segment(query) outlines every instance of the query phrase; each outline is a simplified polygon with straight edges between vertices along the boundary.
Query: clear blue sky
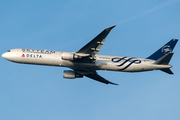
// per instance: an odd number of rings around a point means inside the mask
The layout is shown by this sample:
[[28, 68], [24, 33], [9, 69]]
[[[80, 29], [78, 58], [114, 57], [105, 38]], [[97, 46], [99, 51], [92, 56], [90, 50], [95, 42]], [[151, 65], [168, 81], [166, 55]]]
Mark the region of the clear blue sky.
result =
[[[170, 63], [173, 65], [172, 71], [176, 74], [170, 75], [159, 71], [155, 71], [139, 73], [129, 73], [105, 71], [98, 71], [99, 74], [111, 81], [120, 85], [118, 86], [108, 85], [97, 82], [88, 78], [69, 80], [63, 78], [63, 70], [68, 70], [68, 68], [40, 66], [20, 64], [10, 62], [0, 57], [0, 120], [180, 120], [180, 74], [179, 70], [180, 66], [180, 45], [178, 42], [174, 50], [175, 53]], [[10, 49], [17, 48], [22, 48], [43, 49], [61, 51], [75, 52], [96, 36], [105, 28], [113, 25], [117, 25], [108, 36], [99, 54], [138, 57], [142, 58], [147, 57], [167, 42], [173, 38], [180, 39], [180, 0], [152, 0], [148, 1], [142, 0], [132, 0], [130, 1], [118, 0], [30, 0], [0, 0], [0, 52], [1, 54]]]

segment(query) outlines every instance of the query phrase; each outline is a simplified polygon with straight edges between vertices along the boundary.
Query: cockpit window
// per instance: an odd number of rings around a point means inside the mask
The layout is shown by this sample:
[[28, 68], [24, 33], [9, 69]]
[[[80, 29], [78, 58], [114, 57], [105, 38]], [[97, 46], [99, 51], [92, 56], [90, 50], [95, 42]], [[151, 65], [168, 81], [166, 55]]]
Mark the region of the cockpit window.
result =
[[6, 51], [8, 52], [12, 51], [10, 50]]

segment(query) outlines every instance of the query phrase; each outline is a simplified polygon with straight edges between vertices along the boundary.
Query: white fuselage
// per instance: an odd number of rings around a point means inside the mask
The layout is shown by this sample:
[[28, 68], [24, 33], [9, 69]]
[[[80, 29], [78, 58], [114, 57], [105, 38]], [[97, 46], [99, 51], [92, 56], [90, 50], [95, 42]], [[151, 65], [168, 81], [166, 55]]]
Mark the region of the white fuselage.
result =
[[106, 70], [115, 71], [134, 72], [140, 72], [144, 71], [157, 70], [166, 68], [170, 68], [173, 66], [169, 65], [160, 65], [154, 64], [155, 61], [150, 59], [146, 59], [129, 57], [115, 56], [99, 55], [95, 55], [95, 62], [84, 62], [80, 60], [63, 60], [62, 57], [63, 52], [55, 51], [42, 50], [26, 49], [13, 49], [3, 54], [2, 57], [10, 61], [20, 63], [29, 64], [44, 65], [53, 66], [68, 67], [75, 70]]

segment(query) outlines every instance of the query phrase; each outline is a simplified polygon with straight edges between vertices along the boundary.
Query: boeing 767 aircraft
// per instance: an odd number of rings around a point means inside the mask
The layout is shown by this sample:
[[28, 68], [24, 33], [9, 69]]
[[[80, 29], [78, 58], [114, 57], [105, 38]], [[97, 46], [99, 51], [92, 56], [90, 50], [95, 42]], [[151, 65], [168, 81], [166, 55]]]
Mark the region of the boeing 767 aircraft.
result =
[[99, 75], [96, 71], [97, 70], [121, 71], [126, 72], [139, 72], [155, 70], [160, 70], [169, 74], [173, 74], [173, 72], [169, 69], [172, 67], [169, 63], [173, 55], [173, 50], [178, 40], [177, 39], [173, 39], [171, 40], [154, 53], [148, 57], [143, 59], [144, 58], [126, 57], [119, 56], [97, 55], [105, 41], [105, 39], [109, 33], [115, 26], [113, 26], [103, 30], [101, 33], [83, 47], [79, 50], [76, 52], [69, 52], [51, 51], [47, 50], [25, 49], [12, 49], [3, 54], [2, 53], [2, 57], [8, 60], [13, 62], [26, 64], [45, 65], [52, 66], [67, 67], [73, 70], [65, 70], [62, 77], [70, 79], [81, 78], [84, 76], [88, 77], [97, 81], [107, 84], [111, 84], [118, 85], [114, 83], [107, 80]]

